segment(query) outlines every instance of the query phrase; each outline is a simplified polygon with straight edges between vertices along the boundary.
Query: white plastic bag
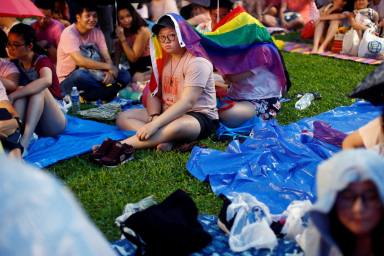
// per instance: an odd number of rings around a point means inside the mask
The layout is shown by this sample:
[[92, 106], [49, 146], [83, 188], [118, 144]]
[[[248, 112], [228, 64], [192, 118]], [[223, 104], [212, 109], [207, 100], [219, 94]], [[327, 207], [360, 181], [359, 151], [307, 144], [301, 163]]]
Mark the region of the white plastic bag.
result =
[[359, 46], [358, 55], [359, 57], [372, 58], [382, 59], [384, 55], [384, 38], [379, 37], [374, 34], [371, 30], [367, 29], [364, 33], [364, 34]]
[[287, 216], [286, 221], [282, 229], [281, 233], [286, 234], [286, 237], [293, 240], [297, 240], [297, 239], [303, 232], [307, 226], [308, 223], [303, 219], [306, 214], [312, 205], [310, 201], [309, 200], [306, 200], [302, 201], [293, 201], [287, 208], [283, 213], [283, 215]]
[[277, 244], [277, 239], [270, 227], [271, 221], [272, 223], [271, 215], [267, 206], [259, 201], [254, 197], [247, 193], [233, 193], [231, 196], [232, 202], [227, 209], [227, 221], [235, 217], [234, 223], [230, 231], [229, 244], [232, 251], [241, 252], [253, 247], [257, 249], [264, 248], [268, 248], [272, 250]]
[[358, 34], [356, 30], [352, 29], [350, 29], [350, 30], [346, 32], [344, 36], [342, 45], [342, 49], [341, 53], [344, 54], [355, 56], [357, 56], [360, 42], [360, 39]]

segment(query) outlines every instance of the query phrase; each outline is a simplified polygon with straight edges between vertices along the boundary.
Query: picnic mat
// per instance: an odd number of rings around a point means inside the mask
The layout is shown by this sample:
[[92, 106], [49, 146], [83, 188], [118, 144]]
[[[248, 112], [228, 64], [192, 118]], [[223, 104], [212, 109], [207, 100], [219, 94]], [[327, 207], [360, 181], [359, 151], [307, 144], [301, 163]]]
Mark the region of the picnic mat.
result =
[[[200, 215], [199, 220], [206, 231], [211, 235], [213, 239], [211, 243], [206, 247], [200, 251], [192, 254], [194, 256], [199, 256], [206, 255], [217, 256], [221, 255], [228, 256], [236, 255], [241, 256], [247, 256], [252, 255], [256, 256], [267, 255], [297, 255], [301, 250], [295, 242], [289, 240], [283, 239], [278, 239], [278, 244], [272, 252], [268, 249], [252, 249], [239, 253], [232, 252], [229, 247], [228, 242], [228, 236], [222, 231], [218, 228], [217, 224], [217, 217], [210, 215]], [[113, 243], [112, 242], [112, 247], [116, 252], [116, 254], [120, 256], [135, 255], [135, 249], [137, 248], [124, 238]]]
[[326, 135], [321, 141], [313, 132], [313, 121], [320, 121], [328, 123], [333, 128], [344, 133], [352, 132], [369, 121], [381, 114], [381, 107], [375, 107], [365, 102], [359, 102], [349, 106], [339, 107], [313, 117], [303, 119], [297, 122], [281, 127], [276, 120], [270, 120], [260, 127], [256, 126], [250, 137], [245, 140], [242, 144], [237, 140], [231, 142], [225, 151], [206, 148], [194, 147], [187, 163], [187, 170], [200, 181], [208, 181], [214, 193], [218, 195], [223, 194], [230, 197], [230, 192], [247, 192], [253, 195], [268, 206], [272, 214], [281, 214], [293, 200], [303, 200], [308, 199], [313, 202], [316, 198], [315, 189], [315, 177], [317, 164], [341, 149], [337, 146], [326, 142]]
[[[317, 55], [335, 58], [345, 60], [349, 60], [366, 64], [375, 65], [381, 64], [384, 60], [373, 59], [347, 55], [340, 54], [334, 53], [330, 51], [325, 52]], [[305, 54], [311, 54], [312, 46], [308, 44], [293, 42], [285, 42], [283, 49], [283, 51]]]
[[67, 126], [65, 130], [61, 135], [54, 137], [39, 137], [37, 141], [33, 142], [29, 148], [28, 154], [25, 158], [26, 161], [40, 168], [43, 168], [53, 164], [61, 160], [67, 159], [90, 151], [92, 146], [97, 144], [101, 144], [105, 138], [122, 139], [133, 135], [134, 131], [121, 131], [114, 125], [109, 125], [101, 123], [95, 121], [85, 120], [75, 117], [67, 115]]

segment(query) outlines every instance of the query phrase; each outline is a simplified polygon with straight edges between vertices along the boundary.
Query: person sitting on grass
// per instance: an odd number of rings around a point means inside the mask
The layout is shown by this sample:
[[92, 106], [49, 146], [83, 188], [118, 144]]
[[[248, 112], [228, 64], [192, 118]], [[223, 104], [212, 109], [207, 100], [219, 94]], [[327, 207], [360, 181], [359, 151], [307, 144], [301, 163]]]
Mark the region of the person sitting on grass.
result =
[[[120, 129], [137, 131], [135, 135], [120, 142], [113, 143], [112, 149], [108, 149], [110, 142], [105, 142], [95, 150], [96, 155], [106, 154], [101, 159], [101, 163], [108, 166], [118, 165], [126, 155], [126, 151], [120, 144], [131, 145], [136, 149], [153, 148], [162, 151], [171, 150], [176, 143], [190, 142], [208, 137], [218, 127], [218, 115], [216, 107], [216, 98], [214, 84], [212, 64], [207, 59], [194, 56], [183, 46], [182, 39], [178, 37], [181, 33], [176, 33], [174, 21], [170, 16], [165, 15], [161, 17], [152, 30], [160, 45], [165, 59], [162, 71], [159, 75], [160, 79], [156, 90], [146, 98], [146, 109], [130, 109], [120, 114], [117, 119], [117, 125]], [[117, 146], [122, 150], [116, 150]]]
[[38, 135], [49, 136], [55, 136], [63, 132], [66, 126], [66, 119], [57, 101], [62, 98], [59, 84], [54, 65], [47, 56], [40, 54], [44, 52], [37, 43], [34, 30], [30, 26], [21, 23], [12, 27], [9, 33], [7, 47], [9, 55], [16, 65], [20, 73], [20, 87], [12, 93], [8, 95], [9, 101], [13, 103], [25, 126], [23, 135], [21, 139], [21, 145], [27, 150], [35, 131]]
[[360, 148], [363, 147], [368, 149], [372, 149], [377, 151], [384, 156], [384, 110], [381, 116], [374, 119], [367, 124], [355, 131], [350, 134], [343, 140], [342, 147], [344, 149]]
[[107, 101], [111, 100], [116, 96], [118, 91], [129, 83], [131, 79], [129, 72], [125, 70], [119, 70], [113, 63], [109, 53], [103, 33], [96, 25], [98, 20], [96, 7], [89, 4], [80, 5], [76, 10], [76, 23], [65, 28], [61, 35], [59, 44], [57, 50], [57, 73], [63, 93], [69, 95], [73, 86], [77, 87], [83, 99], [90, 101], [94, 101], [99, 99]]
[[315, 4], [314, 0], [282, 0], [281, 7], [279, 11], [279, 16], [282, 27], [289, 30], [294, 29], [298, 29], [302, 27], [314, 17], [318, 11]]
[[16, 66], [12, 62], [8, 60], [8, 54], [6, 48], [8, 39], [6, 33], [0, 29], [0, 80], [5, 88], [7, 92], [7, 94], [11, 93], [17, 89], [18, 88], [19, 78], [19, 72]]
[[[325, 6], [320, 9], [320, 19], [316, 22], [314, 36], [312, 53], [323, 53], [333, 39], [338, 30], [338, 28], [342, 21], [347, 16], [343, 12], [347, 3], [347, 0], [333, 0], [332, 3]], [[325, 37], [322, 43], [320, 45], [320, 41], [323, 36], [325, 32]]]
[[384, 164], [384, 158], [373, 151], [362, 149], [341, 151], [319, 165], [316, 178], [317, 194], [317, 200], [309, 212], [309, 224], [302, 236], [304, 255], [384, 255], [384, 174], [383, 170]]
[[355, 0], [354, 4], [354, 8], [355, 8], [353, 12], [346, 12], [346, 15], [348, 19], [349, 23], [353, 29], [357, 31], [360, 38], [361, 39], [365, 30], [370, 29], [373, 31], [371, 32], [376, 32], [379, 19], [379, 15], [378, 14], [374, 9], [370, 8], [368, 8], [369, 2], [368, 0]]
[[20, 158], [23, 152], [23, 148], [20, 142], [21, 135], [22, 129], [21, 124], [18, 113], [16, 111], [13, 106], [8, 99], [5, 88], [2, 82], [0, 80], [0, 139], [1, 143], [4, 148], [9, 154], [9, 155], [13, 157]]
[[121, 129], [136, 130], [138, 134], [123, 141], [123, 143], [131, 144], [135, 148], [144, 148], [157, 147], [158, 150], [170, 150], [174, 142], [181, 141], [190, 141], [207, 137], [215, 130], [218, 120], [213, 75], [213, 68], [211, 63], [207, 59], [194, 56], [183, 47], [180, 46], [180, 42], [175, 30], [175, 26], [172, 19], [168, 16], [163, 16], [152, 30], [159, 40], [161, 47], [168, 56], [161, 76], [161, 80], [158, 92], [153, 96], [148, 96], [146, 109], [129, 110], [121, 114], [117, 120], [117, 124]]
[[137, 12], [130, 3], [126, 3], [126, 4], [118, 6], [117, 11], [118, 20], [119, 24], [116, 28], [116, 32], [118, 39], [116, 43], [114, 59], [115, 64], [117, 65], [121, 63], [121, 57], [124, 56], [129, 64], [129, 71], [132, 77], [133, 77], [136, 72], [143, 72], [148, 71], [151, 64], [149, 45], [150, 36], [151, 34], [146, 22]]

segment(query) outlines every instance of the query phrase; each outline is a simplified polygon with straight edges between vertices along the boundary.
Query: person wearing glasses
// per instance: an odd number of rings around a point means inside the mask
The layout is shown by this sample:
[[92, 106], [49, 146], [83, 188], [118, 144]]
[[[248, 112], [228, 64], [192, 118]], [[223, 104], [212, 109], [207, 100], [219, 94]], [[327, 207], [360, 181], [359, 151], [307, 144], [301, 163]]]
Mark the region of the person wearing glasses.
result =
[[207, 59], [192, 55], [180, 41], [176, 33], [174, 22], [170, 16], [165, 15], [160, 18], [157, 24], [153, 26], [152, 31], [157, 38], [166, 57], [164, 66], [160, 75], [161, 79], [158, 86], [158, 90], [156, 94], [148, 95], [145, 109], [131, 109], [126, 111], [119, 115], [117, 122], [118, 127], [124, 130], [136, 130], [136, 135], [126, 139], [121, 142], [132, 146], [137, 149], [148, 148], [157, 148], [158, 150], [165, 151], [171, 150], [176, 143], [183, 143], [208, 137], [216, 128], [218, 124], [218, 115], [216, 107], [216, 100], [213, 75], [213, 68], [211, 63]]
[[21, 145], [27, 150], [34, 133], [45, 136], [55, 136], [63, 132], [66, 126], [66, 119], [57, 101], [62, 99], [59, 82], [56, 74], [54, 65], [47, 56], [43, 55], [44, 51], [37, 43], [36, 36], [33, 28], [25, 24], [19, 23], [12, 27], [9, 33], [7, 47], [9, 55], [19, 70], [20, 76], [19, 85], [18, 89], [8, 95], [9, 100], [14, 106], [24, 124], [24, 133], [21, 139]]
[[384, 255], [384, 158], [374, 151], [363, 149], [341, 151], [319, 165], [317, 175], [317, 201], [309, 212], [310, 221], [309, 226], [302, 236], [302, 246], [306, 255]]

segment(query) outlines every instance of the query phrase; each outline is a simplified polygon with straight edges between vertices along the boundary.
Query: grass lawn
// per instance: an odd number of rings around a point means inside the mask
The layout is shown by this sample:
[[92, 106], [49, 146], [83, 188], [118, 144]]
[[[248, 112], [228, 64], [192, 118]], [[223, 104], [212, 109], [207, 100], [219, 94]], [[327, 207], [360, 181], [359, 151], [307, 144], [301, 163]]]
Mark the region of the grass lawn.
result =
[[[199, 182], [188, 174], [185, 167], [189, 154], [185, 153], [158, 153], [152, 150], [144, 150], [135, 153], [135, 160], [131, 161], [120, 167], [113, 169], [103, 168], [93, 164], [88, 159], [88, 155], [77, 157], [57, 164], [48, 168], [50, 172], [55, 174], [63, 180], [75, 194], [91, 218], [101, 230], [109, 240], [118, 240], [119, 232], [114, 223], [114, 219], [121, 214], [125, 204], [129, 202], [135, 202], [149, 195], [153, 194], [158, 201], [162, 200], [176, 189], [180, 188], [190, 193], [199, 208], [200, 213], [217, 214], [222, 202], [212, 193], [208, 184]], [[331, 109], [341, 105], [350, 105], [353, 101], [345, 96], [369, 73], [374, 70], [375, 66], [317, 56], [310, 56], [291, 53], [283, 53], [292, 83], [292, 86], [287, 96], [291, 101], [283, 104], [283, 109], [279, 114], [278, 121], [282, 124], [287, 124], [308, 116], [312, 116]], [[314, 91], [321, 93], [322, 99], [314, 102], [308, 109], [301, 111], [295, 110], [296, 93]], [[202, 141], [211, 148], [224, 149], [226, 145], [209, 139]]]

